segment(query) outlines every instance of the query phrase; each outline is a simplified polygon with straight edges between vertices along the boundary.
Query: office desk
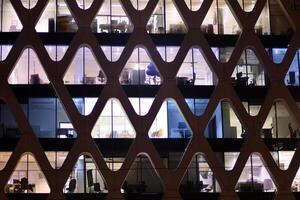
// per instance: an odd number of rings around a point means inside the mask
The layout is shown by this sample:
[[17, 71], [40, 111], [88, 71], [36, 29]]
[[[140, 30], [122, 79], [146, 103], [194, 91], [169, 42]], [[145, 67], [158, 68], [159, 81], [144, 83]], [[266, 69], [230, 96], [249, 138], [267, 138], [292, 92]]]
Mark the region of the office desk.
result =
[[108, 32], [119, 32], [124, 33], [126, 30], [127, 25], [124, 23], [119, 23], [115, 24], [101, 24], [99, 25], [100, 31], [101, 32], [107, 31]]
[[6, 185], [4, 191], [5, 189], [5, 193], [35, 193], [35, 184], [28, 184], [28, 188], [26, 190], [22, 189], [21, 188], [21, 183], [16, 183], [12, 184], [8, 184]]

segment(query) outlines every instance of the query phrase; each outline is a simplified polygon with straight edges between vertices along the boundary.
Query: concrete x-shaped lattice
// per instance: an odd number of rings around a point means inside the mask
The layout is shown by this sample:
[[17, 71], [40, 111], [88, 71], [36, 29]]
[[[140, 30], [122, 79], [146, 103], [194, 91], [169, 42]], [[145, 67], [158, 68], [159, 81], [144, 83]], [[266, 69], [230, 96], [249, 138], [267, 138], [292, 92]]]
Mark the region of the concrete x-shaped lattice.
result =
[[[39, 0], [34, 8], [29, 10], [24, 8], [20, 0], [16, 0], [11, 2], [23, 26], [22, 30], [6, 59], [0, 62], [0, 98], [6, 102], [23, 134], [3, 171], [0, 171], [0, 199], [7, 199], [3, 189], [23, 153], [29, 152], [33, 154], [45, 176], [51, 191], [48, 199], [64, 199], [63, 188], [79, 156], [86, 153], [92, 156], [108, 187], [109, 192], [107, 199], [122, 199], [120, 189], [136, 157], [142, 153], [147, 155], [164, 186], [164, 199], [180, 199], [179, 186], [194, 155], [200, 153], [204, 155], [221, 188], [220, 199], [238, 199], [235, 187], [249, 156], [253, 153], [259, 154], [278, 189], [276, 199], [295, 199], [290, 189], [291, 184], [300, 164], [300, 148], [297, 149], [289, 167], [286, 171], [280, 170], [260, 136], [259, 133], [275, 99], [284, 101], [292, 116], [300, 123], [300, 113], [296, 103], [283, 82], [285, 75], [300, 44], [300, 34], [297, 34], [300, 24], [300, 14], [293, 9], [291, 0], [278, 0], [294, 29], [292, 40], [283, 60], [280, 64], [274, 64], [271, 60], [254, 31], [255, 24], [267, 0], [258, 0], [252, 12], [244, 12], [236, 0], [227, 0], [228, 5], [242, 30], [241, 34], [230, 59], [227, 63], [219, 63], [201, 31], [200, 26], [214, 0], [204, 0], [198, 11], [191, 11], [182, 0], [172, 0], [188, 28], [189, 29], [173, 62], [165, 62], [157, 51], [155, 45], [148, 34], [145, 27], [159, 0], [150, 0], [144, 10], [136, 10], [129, 0], [119, 1], [132, 23], [134, 29], [119, 59], [115, 62], [111, 62], [106, 58], [90, 28], [91, 23], [104, 0], [95, 0], [87, 10], [80, 9], [75, 0], [65, 0], [78, 26], [78, 30], [72, 40], [66, 53], [61, 61], [53, 61], [49, 56], [41, 40], [35, 30], [35, 26], [47, 4], [48, 0]], [[78, 135], [61, 169], [53, 169], [50, 164], [42, 148], [7, 81], [10, 74], [23, 50], [28, 47], [34, 49], [55, 91], [62, 103]], [[91, 137], [91, 132], [107, 101], [112, 98], [117, 98], [123, 107], [136, 132], [136, 136], [129, 150], [126, 158], [120, 170], [116, 171], [111, 171], [106, 164], [103, 156]], [[168, 97], [175, 100], [193, 133], [192, 137], [177, 168], [172, 170], [167, 168], [148, 136], [148, 132], [162, 104]], [[107, 81], [90, 115], [84, 116], [79, 113], [70, 95], [63, 82], [63, 78], [76, 52], [81, 47], [89, 47], [107, 77]], [[160, 73], [163, 81], [148, 114], [144, 116], [137, 115], [129, 101], [127, 96], [119, 82], [119, 76], [131, 54], [136, 47], [141, 47], [145, 49]], [[224, 100], [229, 101], [247, 133], [242, 149], [234, 167], [231, 171], [226, 171], [207, 141], [204, 136], [204, 131], [211, 117], [219, 102]], [[202, 116], [193, 116], [176, 84], [175, 77], [190, 48], [198, 48], [212, 70], [218, 78], [218, 83], [215, 88], [205, 112]], [[230, 82], [231, 75], [245, 47], [253, 49], [271, 81], [270, 87], [258, 116], [250, 116], [246, 111]]]

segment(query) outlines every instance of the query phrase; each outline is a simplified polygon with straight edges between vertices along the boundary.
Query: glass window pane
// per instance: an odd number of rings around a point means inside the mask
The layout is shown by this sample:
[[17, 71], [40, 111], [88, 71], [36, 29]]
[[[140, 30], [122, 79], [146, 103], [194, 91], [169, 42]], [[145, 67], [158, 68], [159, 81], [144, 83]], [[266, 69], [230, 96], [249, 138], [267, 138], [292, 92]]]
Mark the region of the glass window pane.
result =
[[19, 59], [10, 75], [8, 80], [9, 84], [27, 84], [29, 83], [28, 76], [28, 65], [29, 53], [29, 49], [25, 49], [19, 58]]
[[78, 27], [67, 5], [64, 0], [57, 0], [57, 25], [56, 23], [57, 32], [76, 32], [78, 28]]
[[35, 28], [37, 32], [53, 32], [55, 31], [56, 15], [56, 1], [48, 1], [48, 3], [41, 16]]
[[218, 18], [218, 34], [239, 34], [240, 32], [240, 28], [227, 4], [225, 1], [226, 0], [218, 0], [218, 3], [217, 16], [213, 16]]
[[55, 133], [56, 133], [55, 120], [56, 115], [55, 108], [55, 98], [30, 98], [28, 107], [29, 121], [32, 128], [36, 135], [41, 138], [52, 138], [56, 136]]
[[286, 85], [299, 86], [299, 78], [300, 80], [299, 71], [299, 50], [298, 50], [290, 66], [289, 70], [286, 75], [284, 81]]
[[167, 33], [186, 33], [187, 31], [187, 29], [180, 15], [172, 0], [165, 0], [166, 10], [166, 29]]
[[23, 27], [22, 24], [19, 19], [13, 7], [10, 2], [10, 0], [3, 0], [3, 5], [2, 10], [3, 8], [2, 32], [19, 32], [21, 31]]

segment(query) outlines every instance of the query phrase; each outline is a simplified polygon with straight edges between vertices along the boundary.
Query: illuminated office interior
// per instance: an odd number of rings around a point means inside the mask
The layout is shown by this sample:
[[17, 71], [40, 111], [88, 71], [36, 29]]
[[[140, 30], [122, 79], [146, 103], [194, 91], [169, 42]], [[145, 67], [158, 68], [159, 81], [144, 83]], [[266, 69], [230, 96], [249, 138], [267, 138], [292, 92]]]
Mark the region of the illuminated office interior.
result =
[[[236, 0], [236, 3], [225, 0], [184, 0], [184, 5], [177, 0], [157, 0], [152, 2], [148, 0], [106, 0], [96, 3], [92, 0], [76, 0], [76, 5], [69, 0], [50, 0], [44, 3], [34, 0], [22, 0], [18, 3], [8, 0], [0, 0], [0, 188], [0, 199], [76, 199], [191, 199], [195, 198], [214, 199], [256, 199], [260, 194], [263, 199], [300, 199], [300, 175], [298, 158], [300, 131], [300, 98], [298, 91], [300, 84], [300, 52], [297, 41], [298, 23], [293, 17], [300, 12], [300, 4], [297, 0], [284, 3], [280, 0], [265, 0], [265, 4], [259, 4], [257, 0]], [[205, 11], [205, 16], [196, 28], [186, 15]], [[245, 15], [238, 14], [259, 12], [253, 27], [245, 27]], [[82, 25], [80, 18], [84, 12], [95, 12], [90, 24]], [[143, 27], [132, 19], [137, 11], [141, 17], [148, 20]], [[29, 14], [35, 9], [40, 14], [34, 23], [34, 15]], [[149, 16], [143, 16], [149, 9]], [[199, 43], [189, 45], [190, 41]], [[289, 185], [283, 187], [285, 180]], [[21, 40], [28, 37], [28, 42]], [[77, 5], [80, 12], [76, 12]]]

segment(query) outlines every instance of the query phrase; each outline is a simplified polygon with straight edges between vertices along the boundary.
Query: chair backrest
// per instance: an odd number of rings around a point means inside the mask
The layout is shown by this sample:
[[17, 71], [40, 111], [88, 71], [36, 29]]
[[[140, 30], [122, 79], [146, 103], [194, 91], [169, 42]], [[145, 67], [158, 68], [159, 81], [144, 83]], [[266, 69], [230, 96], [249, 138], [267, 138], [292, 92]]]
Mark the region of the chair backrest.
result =
[[74, 192], [76, 187], [76, 179], [71, 179], [69, 183], [69, 188], [67, 189], [71, 192]]
[[24, 178], [21, 179], [21, 189], [27, 189], [28, 187], [28, 179], [24, 177]]
[[20, 180], [18, 179], [13, 179], [13, 184], [20, 184]]
[[265, 190], [269, 190], [273, 189], [273, 184], [271, 179], [264, 179], [263, 183], [264, 189]]
[[30, 84], [40, 84], [40, 81], [39, 74], [31, 74], [30, 80]]
[[296, 132], [292, 127], [290, 122], [288, 125], [288, 127], [290, 134], [291, 139], [292, 138], [296, 138], [297, 137], [297, 133]]
[[89, 187], [93, 186], [94, 182], [93, 181], [93, 173], [92, 175], [93, 170], [91, 169], [89, 170], [87, 170], [87, 178], [88, 182], [87, 180], [88, 184], [88, 188]]
[[295, 132], [294, 131], [291, 125], [291, 123], [288, 124], [288, 128], [290, 132], [291, 133]]
[[118, 20], [111, 20], [111, 25], [114, 25], [118, 24]]
[[290, 71], [289, 74], [289, 81], [291, 85], [294, 85], [296, 81], [296, 75], [294, 71]]
[[100, 184], [101, 183], [94, 183], [94, 191], [99, 192], [101, 191]]
[[153, 63], [151, 62], [150, 62], [147, 67], [146, 74], [150, 76], [159, 76], [159, 73], [156, 69]]

